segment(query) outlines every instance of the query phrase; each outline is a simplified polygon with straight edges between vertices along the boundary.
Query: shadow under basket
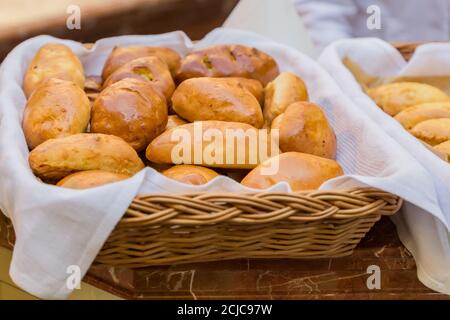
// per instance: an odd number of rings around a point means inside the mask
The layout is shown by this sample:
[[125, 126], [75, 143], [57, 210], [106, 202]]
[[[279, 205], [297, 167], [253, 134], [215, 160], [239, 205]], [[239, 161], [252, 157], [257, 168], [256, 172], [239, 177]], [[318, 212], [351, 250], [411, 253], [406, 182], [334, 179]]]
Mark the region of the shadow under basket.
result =
[[269, 192], [254, 194], [216, 193], [207, 193], [187, 195], [155, 194], [135, 198], [96, 258], [94, 263], [135, 268], [156, 265], [197, 262], [241, 258], [326, 258], [350, 255], [359, 242], [382, 215], [391, 215], [397, 212], [402, 204], [402, 199], [389, 193], [370, 188], [358, 188], [345, 191], [316, 191], [291, 193]]

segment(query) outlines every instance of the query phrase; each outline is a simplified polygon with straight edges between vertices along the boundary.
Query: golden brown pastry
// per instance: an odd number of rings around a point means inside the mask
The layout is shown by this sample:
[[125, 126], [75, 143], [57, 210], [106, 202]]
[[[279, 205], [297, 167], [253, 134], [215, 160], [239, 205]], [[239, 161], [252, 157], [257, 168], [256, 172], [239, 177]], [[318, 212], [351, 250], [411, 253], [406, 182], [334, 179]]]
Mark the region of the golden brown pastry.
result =
[[331, 126], [330, 126], [324, 113], [316, 104], [308, 102], [297, 102], [288, 106], [285, 112], [275, 118], [272, 123], [271, 130], [278, 129], [279, 135], [279, 144], [281, 151], [286, 152], [293, 151], [311, 154], [322, 157], [331, 159], [335, 159], [336, 155], [336, 136]]
[[133, 60], [125, 64], [112, 73], [105, 82], [103, 86], [105, 88], [118, 81], [127, 78], [132, 78], [149, 82], [155, 90], [162, 94], [166, 99], [170, 99], [172, 94], [175, 89], [175, 85], [166, 63], [156, 56], [150, 56], [148, 57], [144, 57]]
[[105, 80], [116, 70], [123, 65], [135, 59], [144, 57], [153, 56], [159, 57], [161, 59], [167, 64], [172, 75], [175, 75], [176, 71], [180, 64], [180, 57], [178, 53], [172, 49], [163, 47], [134, 46], [129, 46], [127, 47], [115, 47], [112, 51], [105, 63], [103, 70], [102, 75], [103, 80]]
[[450, 118], [450, 101], [439, 102], [425, 103], [409, 107], [405, 109], [396, 115], [395, 119], [400, 122], [405, 129], [410, 130], [416, 125], [421, 122], [427, 120], [441, 118]]
[[375, 103], [387, 113], [393, 117], [403, 110], [409, 107], [423, 103], [444, 101], [450, 99], [444, 92], [437, 88], [427, 84], [412, 82], [398, 82], [396, 83], [391, 83], [367, 90], [367, 94], [373, 99]]
[[83, 89], [85, 80], [83, 67], [77, 56], [65, 45], [54, 43], [48, 43], [40, 48], [29, 65], [23, 81], [23, 87], [26, 97], [29, 97], [39, 84], [48, 79], [54, 78], [71, 81]]
[[214, 120], [240, 122], [249, 124], [257, 128], [261, 128], [263, 124], [263, 118], [261, 108], [255, 96], [246, 89], [229, 83], [219, 78], [214, 78], [203, 77], [199, 78], [194, 78], [183, 81], [177, 88], [172, 97], [172, 108], [179, 116], [192, 122], [197, 121]]
[[450, 140], [449, 140], [434, 146], [434, 149], [445, 156], [448, 162], [450, 162]]
[[165, 130], [167, 122], [167, 106], [164, 98], [151, 87], [148, 82], [128, 78], [119, 81], [111, 85], [102, 91], [95, 101], [92, 110], [91, 117], [91, 132], [109, 134], [115, 135], [122, 138], [138, 151], [142, 150], [158, 135]]
[[31, 168], [35, 175], [47, 181], [57, 181], [72, 173], [79, 171], [92, 170], [101, 170], [128, 175], [132, 175], [144, 168], [144, 164], [132, 147], [122, 139], [118, 137], [110, 135], [87, 133], [82, 133], [60, 138], [48, 140], [38, 146], [29, 153], [29, 163]]
[[231, 44], [233, 45], [217, 45], [194, 51], [186, 56], [182, 61], [176, 77], [179, 82], [190, 78], [201, 77], [241, 77], [255, 79], [260, 81], [264, 85], [275, 78], [279, 72], [276, 61], [269, 55], [257, 49], [240, 45]]
[[446, 118], [442, 118], [438, 119], [434, 119], [428, 120], [421, 122], [414, 127], [411, 132], [414, 136], [418, 138], [432, 146], [439, 144], [448, 140], [450, 140], [450, 119]]
[[271, 141], [266, 132], [257, 129], [247, 124], [235, 122], [215, 121], [199, 121], [194, 123], [190, 123], [176, 127], [166, 131], [152, 141], [147, 148], [146, 153], [147, 160], [157, 163], [194, 164], [208, 167], [231, 168], [240, 168], [245, 169], [252, 168], [266, 159], [279, 153], [278, 146], [271, 146]]
[[169, 178], [176, 180], [183, 183], [194, 185], [198, 185], [205, 184], [217, 176], [219, 175], [214, 171], [208, 168], [192, 165], [176, 165], [162, 172], [162, 174]]
[[89, 124], [90, 112], [90, 103], [84, 91], [73, 82], [54, 78], [45, 81], [33, 92], [29, 99], [25, 108], [22, 125], [27, 143], [31, 150], [46, 140], [84, 132]]
[[[341, 167], [336, 161], [319, 157], [313, 155], [296, 152], [287, 152], [267, 160], [248, 173], [248, 175], [240, 182], [245, 186], [258, 189], [265, 189], [279, 182], [284, 181], [288, 182], [293, 191], [308, 190], [318, 189], [325, 181], [344, 174]], [[279, 168], [273, 175], [263, 171], [264, 166], [266, 168], [271, 166]], [[278, 166], [274, 163], [278, 161]]]
[[127, 175], [105, 171], [99, 170], [90, 170], [84, 171], [77, 172], [65, 177], [57, 183], [57, 186], [74, 189], [83, 189], [95, 187], [127, 179], [129, 176]]
[[101, 91], [102, 87], [102, 80], [100, 76], [87, 76], [85, 79], [84, 89], [86, 93], [97, 93]]
[[308, 95], [306, 87], [303, 81], [299, 77], [292, 73], [288, 72], [283, 72], [265, 87], [265, 98], [263, 114], [264, 116], [266, 126], [270, 126], [273, 119], [286, 110], [289, 105], [295, 102], [308, 100]]
[[169, 115], [168, 118], [167, 124], [165, 130], [168, 130], [175, 127], [185, 124], [189, 123], [188, 122], [180, 118], [179, 116], [175, 115]]
[[217, 79], [221, 79], [223, 82], [243, 88], [247, 89], [251, 94], [253, 94], [260, 104], [261, 105], [263, 105], [264, 101], [264, 89], [261, 83], [257, 80], [247, 78], [237, 77], [229, 77], [225, 78], [215, 78]]

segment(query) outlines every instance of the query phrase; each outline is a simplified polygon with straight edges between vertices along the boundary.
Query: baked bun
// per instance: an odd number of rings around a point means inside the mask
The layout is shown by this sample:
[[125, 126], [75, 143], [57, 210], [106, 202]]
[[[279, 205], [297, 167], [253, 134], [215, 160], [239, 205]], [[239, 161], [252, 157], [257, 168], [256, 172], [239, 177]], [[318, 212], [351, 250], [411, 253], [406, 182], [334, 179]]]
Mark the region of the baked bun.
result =
[[138, 58], [146, 57], [151, 56], [155, 56], [159, 58], [164, 61], [167, 65], [172, 75], [174, 75], [179, 66], [180, 62], [180, 57], [178, 53], [172, 49], [163, 47], [132, 46], [126, 47], [115, 47], [112, 51], [108, 57], [103, 68], [102, 77], [104, 81], [115, 71], [120, 67], [129, 62]]
[[424, 103], [433, 102], [440, 102], [450, 99], [444, 92], [437, 88], [427, 84], [412, 82], [399, 82], [395, 83], [391, 83], [367, 90], [367, 94], [373, 99], [375, 103], [387, 113], [393, 117], [405, 109], [412, 106]]
[[189, 123], [188, 122], [176, 115], [169, 115], [168, 118], [167, 124], [165, 130], [168, 130], [179, 126], [185, 124]]
[[230, 85], [235, 86], [246, 89], [253, 95], [254, 95], [260, 104], [262, 106], [264, 102], [264, 89], [260, 81], [253, 79], [238, 77], [228, 77], [224, 78], [216, 78]]
[[[246, 177], [240, 182], [245, 186], [258, 189], [264, 189], [283, 181], [288, 182], [293, 191], [308, 190], [314, 190], [319, 188], [324, 182], [328, 180], [344, 174], [342, 168], [336, 161], [319, 157], [313, 155], [296, 152], [287, 152], [267, 160], [248, 173]], [[272, 169], [276, 172], [272, 174], [268, 174]]]
[[295, 102], [308, 100], [308, 93], [304, 82], [296, 75], [290, 72], [283, 72], [265, 87], [265, 100], [263, 113], [266, 126], [270, 126], [273, 119], [285, 111], [289, 105]]
[[308, 102], [297, 102], [288, 106], [284, 113], [275, 118], [272, 123], [271, 130], [278, 129], [279, 137], [279, 145], [282, 152], [286, 152], [293, 151], [311, 154], [322, 157], [331, 159], [335, 159], [336, 155], [336, 136], [331, 126], [330, 126], [324, 113], [316, 104]]
[[239, 122], [246, 123], [260, 129], [263, 124], [263, 119], [261, 107], [254, 95], [244, 87], [238, 86], [220, 78], [212, 78], [202, 77], [200, 78], [194, 78], [183, 81], [177, 88], [172, 97], [172, 109], [181, 117], [191, 122], [198, 121], [213, 120]]
[[34, 90], [44, 81], [53, 78], [71, 81], [83, 89], [85, 80], [83, 67], [77, 56], [73, 53], [71, 49], [64, 45], [55, 43], [48, 43], [41, 47], [36, 54], [29, 65], [23, 81], [23, 87], [26, 97], [29, 97]]
[[268, 134], [261, 131], [247, 124], [235, 122], [215, 121], [199, 121], [194, 123], [190, 123], [173, 128], [166, 131], [152, 141], [147, 148], [146, 153], [147, 159], [155, 163], [193, 164], [211, 167], [245, 169], [253, 168], [270, 156], [279, 154], [278, 146], [272, 146]]
[[434, 119], [428, 120], [421, 122], [414, 127], [410, 132], [416, 137], [432, 146], [442, 143], [450, 139], [450, 118], [441, 118], [439, 119]]
[[122, 138], [138, 151], [142, 150], [157, 136], [165, 129], [167, 122], [167, 107], [165, 99], [158, 93], [153, 88], [148, 82], [128, 78], [119, 81], [109, 86], [101, 92], [95, 101], [92, 109], [91, 120], [91, 132], [115, 135]]
[[179, 82], [190, 78], [201, 77], [239, 77], [255, 79], [259, 81], [264, 85], [275, 78], [279, 73], [276, 61], [269, 55], [257, 49], [240, 45], [215, 45], [202, 49], [193, 51], [183, 59], [176, 77]]
[[105, 171], [97, 170], [91, 170], [87, 171], [83, 171], [77, 172], [65, 177], [57, 183], [57, 186], [74, 189], [83, 189], [95, 187], [127, 179], [129, 176], [127, 175]]
[[47, 80], [39, 85], [30, 97], [25, 108], [22, 125], [25, 137], [30, 150], [34, 148], [46, 140], [84, 132], [89, 124], [90, 112], [90, 102], [83, 90], [73, 82], [69, 81], [53, 78]]
[[214, 171], [208, 168], [192, 165], [176, 165], [162, 172], [162, 174], [169, 178], [186, 184], [197, 185], [205, 184], [217, 176], [219, 175]]
[[151, 56], [147, 57], [144, 57], [133, 60], [125, 64], [112, 73], [105, 82], [103, 86], [105, 88], [118, 81], [127, 78], [133, 78], [139, 80], [147, 81], [158, 92], [163, 95], [166, 99], [170, 99], [172, 94], [175, 89], [175, 85], [166, 63], [156, 56]]
[[444, 156], [447, 161], [450, 162], [450, 140], [449, 140], [434, 146], [434, 149]]
[[132, 147], [122, 139], [111, 135], [82, 133], [60, 138], [48, 140], [38, 146], [29, 153], [29, 163], [32, 170], [35, 175], [47, 181], [57, 181], [72, 173], [79, 171], [92, 170], [101, 170], [128, 175], [132, 175], [144, 168], [144, 164]]
[[441, 118], [450, 118], [450, 101], [445, 101], [439, 102], [426, 103], [413, 106], [407, 108], [402, 111], [395, 116], [395, 119], [400, 122], [405, 129], [410, 130], [419, 123], [427, 120]]

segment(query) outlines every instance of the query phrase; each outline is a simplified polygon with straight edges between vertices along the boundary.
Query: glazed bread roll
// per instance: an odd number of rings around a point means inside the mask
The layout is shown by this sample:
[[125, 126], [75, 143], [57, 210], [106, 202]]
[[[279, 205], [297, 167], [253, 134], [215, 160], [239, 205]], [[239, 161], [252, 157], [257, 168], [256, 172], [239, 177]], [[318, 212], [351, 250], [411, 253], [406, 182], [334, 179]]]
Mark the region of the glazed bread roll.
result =
[[190, 78], [201, 77], [239, 77], [255, 79], [259, 81], [264, 85], [275, 78], [279, 73], [276, 61], [269, 55], [257, 49], [239, 45], [217, 45], [194, 51], [186, 56], [182, 61], [176, 77], [179, 82]]
[[208, 168], [192, 165], [176, 165], [162, 172], [162, 174], [171, 179], [184, 183], [194, 185], [198, 185], [205, 184], [217, 176], [219, 175], [214, 171]]
[[246, 123], [260, 129], [263, 124], [263, 118], [261, 108], [255, 96], [247, 89], [230, 83], [226, 80], [219, 78], [212, 78], [202, 77], [200, 78], [194, 78], [183, 81], [177, 88], [172, 97], [172, 108], [179, 116], [192, 122], [197, 121], [213, 120], [239, 122]]
[[38, 146], [29, 153], [29, 164], [34, 174], [46, 181], [57, 181], [72, 173], [79, 171], [92, 170], [100, 170], [127, 175], [132, 175], [144, 168], [144, 164], [132, 147], [122, 139], [111, 135], [82, 133], [60, 138], [48, 140]]
[[[288, 182], [293, 191], [308, 190], [318, 189], [325, 181], [343, 175], [343, 171], [341, 167], [336, 161], [319, 157], [313, 155], [296, 152], [289, 152], [281, 154], [266, 161], [248, 173], [248, 175], [240, 182], [245, 186], [258, 189], [264, 189], [269, 187], [282, 181]], [[279, 168], [272, 175], [262, 170], [269, 167]]]
[[261, 105], [263, 105], [264, 101], [264, 89], [262, 85], [259, 81], [253, 79], [238, 77], [229, 77], [225, 78], [215, 78], [217, 79], [221, 79], [221, 81], [233, 86], [237, 86], [241, 88], [246, 89], [253, 95], [254, 95], [260, 104]]
[[421, 104], [406, 108], [395, 116], [395, 119], [400, 122], [405, 129], [410, 130], [419, 123], [427, 120], [441, 118], [450, 118], [450, 101], [439, 102], [427, 103]]
[[102, 77], [104, 81], [116, 70], [120, 67], [129, 62], [135, 59], [145, 57], [151, 56], [155, 56], [159, 58], [165, 62], [169, 68], [172, 75], [175, 75], [176, 71], [180, 64], [180, 57], [178, 53], [172, 49], [163, 47], [132, 46], [126, 47], [115, 47], [112, 51], [105, 63], [102, 74]]
[[23, 81], [23, 87], [26, 97], [29, 97], [39, 84], [48, 79], [54, 78], [71, 81], [83, 89], [85, 80], [83, 67], [77, 56], [65, 45], [54, 43], [50, 43], [41, 47], [36, 54], [29, 65]]
[[447, 160], [447, 162], [450, 162], [450, 140], [449, 140], [434, 146], [434, 149], [445, 156]]
[[273, 144], [266, 131], [261, 131], [247, 124], [235, 122], [213, 121], [198, 121], [198, 122], [182, 125], [166, 131], [151, 142], [147, 148], [146, 155], [147, 159], [155, 163], [194, 164], [210, 167], [229, 168], [239, 168], [246, 169], [253, 168], [258, 164], [270, 157], [279, 153], [278, 146]]
[[387, 113], [392, 116], [396, 115], [400, 112], [409, 107], [420, 104], [430, 102], [438, 102], [448, 100], [449, 98], [444, 92], [437, 88], [427, 84], [411, 82], [399, 82], [395, 83], [391, 83], [367, 90], [369, 96], [373, 99], [375, 103]]
[[311, 154], [322, 157], [331, 159], [335, 159], [336, 155], [336, 137], [332, 128], [329, 124], [323, 111], [316, 104], [308, 102], [297, 102], [288, 106], [285, 112], [275, 118], [272, 123], [271, 130], [278, 129], [279, 135], [279, 145], [282, 152], [286, 152], [293, 151]]
[[167, 106], [164, 98], [151, 87], [147, 82], [128, 78], [119, 81], [109, 86], [100, 93], [93, 106], [91, 117], [91, 132], [109, 134], [115, 135], [122, 138], [132, 146], [137, 151], [143, 150], [149, 143], [165, 129], [167, 122]]
[[69, 81], [53, 78], [47, 80], [34, 90], [27, 103], [24, 113], [22, 125], [25, 137], [29, 148], [32, 149], [46, 140], [84, 132], [89, 124], [90, 112], [90, 102], [83, 90], [73, 82]]
[[139, 80], [147, 81], [157, 91], [163, 95], [166, 99], [170, 99], [172, 94], [175, 89], [175, 85], [166, 63], [156, 56], [150, 56], [133, 60], [125, 64], [112, 73], [105, 82], [103, 87], [105, 88], [118, 81], [127, 78], [133, 78]]
[[285, 111], [289, 105], [295, 102], [308, 100], [308, 96], [307, 89], [303, 81], [299, 77], [292, 73], [288, 72], [283, 72], [265, 87], [265, 100], [263, 113], [266, 126], [270, 126], [273, 119]]
[[185, 124], [189, 123], [187, 122], [178, 116], [176, 115], [169, 115], [168, 118], [167, 124], [165, 130], [168, 130], [184, 124]]
[[87, 171], [83, 171], [77, 172], [65, 177], [57, 183], [57, 186], [74, 189], [83, 189], [95, 187], [119, 181], [126, 179], [129, 177], [128, 175], [98, 170], [91, 170]]
[[410, 132], [416, 137], [432, 146], [442, 143], [450, 139], [450, 119], [446, 118], [441, 118], [439, 119], [434, 119], [428, 120], [421, 122], [414, 127]]

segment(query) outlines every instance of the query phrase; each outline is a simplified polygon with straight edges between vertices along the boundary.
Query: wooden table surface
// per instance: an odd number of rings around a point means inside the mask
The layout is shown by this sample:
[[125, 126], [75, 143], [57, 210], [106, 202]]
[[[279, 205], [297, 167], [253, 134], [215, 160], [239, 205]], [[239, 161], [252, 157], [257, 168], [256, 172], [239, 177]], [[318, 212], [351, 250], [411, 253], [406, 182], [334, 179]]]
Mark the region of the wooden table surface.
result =
[[[341, 258], [300, 260], [296, 259], [248, 259], [130, 269], [99, 265], [92, 265], [83, 281], [120, 297], [130, 299], [290, 299], [450, 299], [450, 297], [433, 291], [421, 284], [417, 278], [415, 262], [412, 256], [399, 240], [392, 222], [384, 216], [372, 229], [354, 251], [353, 255]], [[14, 231], [10, 222], [4, 215], [0, 214], [0, 245], [11, 249], [14, 242]], [[381, 274], [381, 288], [370, 290], [366, 284], [369, 274], [366, 269], [372, 265], [380, 266]]]

